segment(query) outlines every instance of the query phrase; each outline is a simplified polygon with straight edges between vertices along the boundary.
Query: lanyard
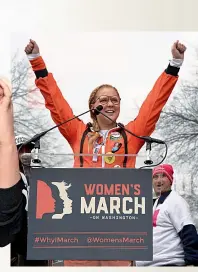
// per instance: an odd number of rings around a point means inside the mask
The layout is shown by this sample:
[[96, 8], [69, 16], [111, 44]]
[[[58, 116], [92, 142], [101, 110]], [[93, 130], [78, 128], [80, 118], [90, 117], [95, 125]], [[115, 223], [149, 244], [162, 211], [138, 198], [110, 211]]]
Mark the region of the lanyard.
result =
[[96, 143], [93, 150], [93, 159], [92, 160], [93, 162], [97, 162], [98, 158], [98, 154], [101, 147], [102, 147], [103, 143], [101, 144]]

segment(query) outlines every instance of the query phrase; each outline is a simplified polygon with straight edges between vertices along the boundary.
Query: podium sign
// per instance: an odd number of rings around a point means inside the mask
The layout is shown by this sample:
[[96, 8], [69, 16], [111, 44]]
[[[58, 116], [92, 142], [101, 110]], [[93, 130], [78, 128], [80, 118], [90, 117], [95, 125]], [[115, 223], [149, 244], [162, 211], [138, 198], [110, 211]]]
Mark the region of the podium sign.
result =
[[152, 260], [153, 254], [152, 241], [153, 243], [152, 230], [152, 175], [150, 169], [102, 168], [40, 168], [38, 169], [32, 169], [30, 184], [30, 192], [28, 210], [28, 239], [27, 258], [33, 260], [125, 260]]

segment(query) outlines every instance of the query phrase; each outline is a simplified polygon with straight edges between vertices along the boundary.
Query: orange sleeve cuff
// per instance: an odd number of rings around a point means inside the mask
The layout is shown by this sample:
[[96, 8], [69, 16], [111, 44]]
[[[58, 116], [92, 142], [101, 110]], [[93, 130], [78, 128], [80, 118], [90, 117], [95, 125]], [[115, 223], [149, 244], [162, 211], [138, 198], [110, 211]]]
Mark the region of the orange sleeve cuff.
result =
[[40, 56], [32, 60], [30, 60], [31, 66], [32, 64], [32, 69], [35, 71], [46, 69], [46, 66], [44, 61], [42, 57]]

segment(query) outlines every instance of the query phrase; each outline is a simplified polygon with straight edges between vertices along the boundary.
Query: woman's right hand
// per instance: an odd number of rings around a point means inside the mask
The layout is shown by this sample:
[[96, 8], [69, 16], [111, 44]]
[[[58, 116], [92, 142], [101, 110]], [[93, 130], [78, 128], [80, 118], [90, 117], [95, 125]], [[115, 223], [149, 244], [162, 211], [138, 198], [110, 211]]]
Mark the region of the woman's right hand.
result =
[[32, 54], [36, 54], [40, 53], [39, 48], [37, 44], [34, 40], [30, 39], [30, 41], [25, 48], [25, 50], [24, 50], [27, 55]]

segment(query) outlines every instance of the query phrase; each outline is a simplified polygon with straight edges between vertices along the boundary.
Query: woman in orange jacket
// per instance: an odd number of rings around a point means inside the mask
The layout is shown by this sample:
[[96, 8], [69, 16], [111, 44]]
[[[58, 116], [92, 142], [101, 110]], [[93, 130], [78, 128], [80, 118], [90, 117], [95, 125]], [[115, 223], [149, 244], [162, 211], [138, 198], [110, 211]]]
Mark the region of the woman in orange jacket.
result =
[[[91, 111], [92, 124], [85, 124], [81, 119], [76, 119], [66, 124], [59, 127], [60, 132], [66, 139], [70, 145], [74, 153], [94, 154], [91, 156], [86, 156], [76, 157], [74, 161], [74, 167], [126, 167], [135, 168], [135, 157], [125, 156], [124, 154], [137, 154], [145, 142], [137, 138], [126, 132], [101, 114], [96, 115]], [[183, 61], [186, 47], [177, 40], [172, 47], [172, 59], [167, 68], [160, 76], [157, 80], [140, 109], [139, 113], [136, 119], [128, 123], [125, 127], [132, 132], [139, 136], [144, 135], [150, 136], [154, 130], [162, 110], [173, 90], [178, 79], [178, 73]], [[57, 124], [74, 117], [73, 111], [63, 96], [52, 74], [48, 72], [44, 61], [40, 55], [39, 48], [35, 41], [31, 40], [25, 48], [26, 53], [36, 77], [36, 85], [40, 90], [45, 100], [46, 108], [50, 110], [53, 121]], [[114, 87], [110, 85], [104, 84], [92, 91], [89, 100], [89, 108], [91, 109], [101, 105], [103, 106], [102, 112], [116, 122], [120, 112], [120, 96], [118, 90]], [[85, 261], [69, 260], [64, 262], [65, 266], [127, 266], [131, 265], [131, 261]], [[123, 156], [113, 156], [114, 152]], [[99, 154], [107, 154], [107, 156], [97, 156]]]

